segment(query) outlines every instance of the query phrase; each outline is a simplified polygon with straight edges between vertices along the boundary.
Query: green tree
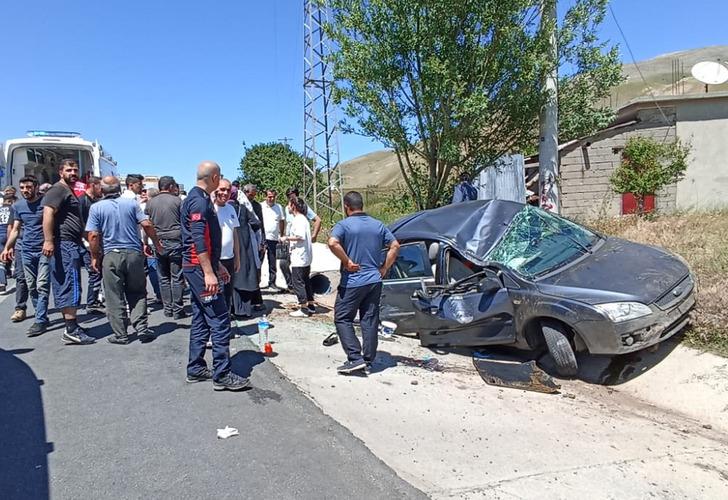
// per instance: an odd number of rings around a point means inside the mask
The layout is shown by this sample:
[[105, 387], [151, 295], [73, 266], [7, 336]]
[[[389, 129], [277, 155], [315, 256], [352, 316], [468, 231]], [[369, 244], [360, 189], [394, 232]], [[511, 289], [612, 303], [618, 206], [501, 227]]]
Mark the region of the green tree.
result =
[[292, 186], [301, 186], [303, 167], [303, 156], [292, 149], [289, 145], [276, 142], [254, 144], [250, 147], [245, 146], [244, 154], [240, 162], [241, 182], [255, 184], [260, 189], [267, 189], [272, 188], [277, 190], [279, 197], [279, 201], [284, 201], [286, 189]]
[[[475, 174], [506, 153], [533, 150], [537, 144], [539, 111], [545, 99], [541, 78], [554, 63], [548, 59], [548, 42], [539, 30], [541, 0], [330, 0], [333, 18], [327, 29], [337, 49], [331, 57], [336, 85], [335, 96], [349, 118], [344, 129], [376, 139], [395, 151], [405, 183], [419, 209], [437, 206], [460, 172]], [[557, 29], [561, 89], [562, 139], [568, 140], [605, 125], [613, 117], [608, 109], [595, 104], [621, 79], [617, 50], [598, 42], [596, 30], [604, 15], [607, 0], [575, 0]]]
[[633, 193], [637, 202], [639, 216], [644, 215], [644, 200], [646, 195], [653, 194], [668, 185], [677, 182], [683, 178], [687, 167], [687, 158], [692, 147], [677, 140], [670, 143], [664, 143], [658, 142], [651, 138], [635, 136], [628, 140], [622, 153], [622, 161], [611, 177], [610, 182], [614, 191], [618, 193]]

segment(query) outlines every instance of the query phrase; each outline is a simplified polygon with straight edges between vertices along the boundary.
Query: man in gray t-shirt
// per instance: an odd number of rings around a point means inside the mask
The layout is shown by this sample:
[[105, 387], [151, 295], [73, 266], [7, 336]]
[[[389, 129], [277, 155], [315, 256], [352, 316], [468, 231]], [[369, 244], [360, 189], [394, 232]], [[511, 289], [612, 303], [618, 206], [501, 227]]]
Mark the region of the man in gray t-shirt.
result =
[[[153, 242], [156, 248], [160, 250], [160, 244], [153, 226], [134, 199], [122, 198], [119, 180], [109, 175], [102, 180], [103, 199], [91, 206], [86, 226], [92, 255], [92, 267], [98, 272], [103, 261], [103, 282], [106, 293], [106, 311], [109, 322], [115, 335], [107, 338], [109, 342], [122, 345], [129, 343], [125, 321], [125, 307], [129, 306], [131, 323], [140, 339], [150, 339], [154, 336], [147, 324], [146, 281], [144, 270], [145, 257], [142, 251], [142, 243], [139, 236], [139, 225]], [[101, 240], [103, 240], [103, 257], [102, 250]]]
[[184, 279], [182, 268], [182, 247], [180, 218], [181, 198], [174, 193], [178, 190], [175, 179], [170, 176], [161, 176], [158, 183], [159, 194], [150, 199], [146, 204], [145, 211], [153, 225], [159, 238], [162, 249], [157, 255], [160, 292], [162, 299], [165, 316], [179, 320], [185, 317], [183, 302]]

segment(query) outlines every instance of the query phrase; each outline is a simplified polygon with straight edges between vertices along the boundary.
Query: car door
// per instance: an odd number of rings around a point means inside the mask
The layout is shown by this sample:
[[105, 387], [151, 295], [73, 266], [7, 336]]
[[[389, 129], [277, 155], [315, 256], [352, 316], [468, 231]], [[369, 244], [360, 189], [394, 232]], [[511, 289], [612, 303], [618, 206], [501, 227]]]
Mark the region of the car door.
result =
[[438, 287], [425, 294], [418, 293], [412, 300], [415, 316], [412, 321], [421, 326], [418, 332], [421, 344], [425, 346], [437, 345], [446, 346], [476, 346], [514, 343], [515, 339], [514, 310], [508, 291], [497, 271], [489, 269], [475, 269], [479, 274], [473, 274], [473, 281], [468, 280], [467, 268], [462, 265], [462, 259], [456, 259], [454, 249], [444, 249], [445, 281], [451, 286], [456, 282], [461, 281], [473, 286], [452, 288]]
[[415, 311], [412, 302], [412, 296], [416, 290], [421, 290], [423, 286], [431, 286], [435, 284], [435, 280], [430, 263], [426, 246], [424, 242], [412, 242], [401, 245], [399, 254], [387, 277], [383, 281], [382, 295], [380, 306], [380, 320], [392, 321], [397, 324], [397, 333], [417, 332], [418, 328]]

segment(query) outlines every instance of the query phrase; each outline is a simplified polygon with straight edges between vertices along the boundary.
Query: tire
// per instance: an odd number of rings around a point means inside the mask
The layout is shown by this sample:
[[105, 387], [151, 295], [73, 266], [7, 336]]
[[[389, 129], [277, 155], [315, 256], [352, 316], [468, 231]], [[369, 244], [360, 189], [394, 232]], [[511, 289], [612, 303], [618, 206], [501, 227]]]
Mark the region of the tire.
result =
[[563, 376], [576, 376], [578, 367], [574, 351], [570, 342], [569, 337], [564, 327], [557, 322], [542, 322], [541, 326], [543, 335], [550, 354], [554, 360], [559, 374]]

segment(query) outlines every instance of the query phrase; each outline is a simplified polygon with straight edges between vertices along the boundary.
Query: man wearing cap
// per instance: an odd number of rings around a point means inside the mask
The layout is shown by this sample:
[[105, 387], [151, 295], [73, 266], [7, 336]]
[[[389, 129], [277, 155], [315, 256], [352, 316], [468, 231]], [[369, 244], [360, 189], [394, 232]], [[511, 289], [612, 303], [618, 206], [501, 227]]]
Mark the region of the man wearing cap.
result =
[[159, 194], [148, 201], [145, 210], [153, 225], [160, 240], [161, 248], [157, 255], [159, 276], [159, 282], [165, 317], [172, 317], [177, 320], [184, 318], [183, 297], [182, 246], [180, 220], [180, 211], [182, 200], [175, 194], [177, 185], [175, 179], [170, 176], [161, 176], [158, 182]]

